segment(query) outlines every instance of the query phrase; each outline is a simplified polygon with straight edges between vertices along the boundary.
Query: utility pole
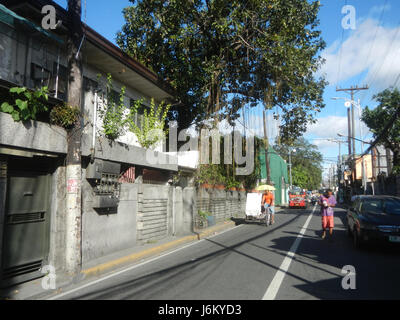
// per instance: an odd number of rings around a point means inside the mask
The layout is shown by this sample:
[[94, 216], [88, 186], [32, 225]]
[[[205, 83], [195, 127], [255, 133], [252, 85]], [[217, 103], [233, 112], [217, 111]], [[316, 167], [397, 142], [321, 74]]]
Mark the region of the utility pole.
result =
[[268, 154], [269, 145], [267, 132], [266, 119], [265, 108], [263, 111], [263, 120], [264, 134], [265, 152], [265, 158], [266, 172], [267, 184], [269, 185], [271, 184], [270, 175], [270, 167], [269, 163]]
[[[66, 160], [66, 180], [67, 185], [66, 206], [66, 271], [70, 274], [76, 274], [80, 271], [81, 265], [81, 167], [81, 142], [82, 126], [81, 119], [68, 131], [68, 150]], [[82, 78], [82, 59], [79, 50], [83, 34], [83, 30], [81, 20], [81, 0], [68, 0], [68, 27], [69, 33], [67, 41], [68, 77], [68, 104], [81, 110]]]
[[[352, 173], [353, 178], [352, 185], [352, 192], [353, 194], [355, 190], [356, 174], [355, 151], [355, 131], [354, 110], [354, 105], [355, 103], [354, 98], [354, 94], [359, 91], [364, 90], [368, 90], [369, 88], [368, 86], [362, 87], [354, 86], [356, 87], [352, 86], [350, 88], [336, 89], [337, 92], [342, 91], [348, 93], [350, 93], [351, 97], [351, 125], [352, 151], [349, 143], [349, 157], [352, 152]], [[348, 117], [349, 115], [349, 108], [348, 110]]]
[[292, 171], [291, 156], [291, 150], [289, 146], [289, 169], [290, 185], [290, 191], [292, 188]]

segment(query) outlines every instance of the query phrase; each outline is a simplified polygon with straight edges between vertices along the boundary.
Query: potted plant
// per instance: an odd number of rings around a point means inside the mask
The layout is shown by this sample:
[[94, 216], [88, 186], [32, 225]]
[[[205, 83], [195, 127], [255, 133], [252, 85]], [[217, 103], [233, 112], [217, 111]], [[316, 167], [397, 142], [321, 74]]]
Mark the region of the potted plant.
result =
[[205, 221], [203, 222], [207, 221], [207, 226], [210, 226], [215, 225], [215, 217], [210, 212], [206, 211], [199, 210], [198, 213], [199, 216], [201, 220]]
[[50, 123], [59, 126], [66, 128], [64, 129], [68, 129], [72, 128], [75, 123], [79, 120], [80, 110], [76, 107], [74, 107], [64, 103], [53, 108], [50, 113]]

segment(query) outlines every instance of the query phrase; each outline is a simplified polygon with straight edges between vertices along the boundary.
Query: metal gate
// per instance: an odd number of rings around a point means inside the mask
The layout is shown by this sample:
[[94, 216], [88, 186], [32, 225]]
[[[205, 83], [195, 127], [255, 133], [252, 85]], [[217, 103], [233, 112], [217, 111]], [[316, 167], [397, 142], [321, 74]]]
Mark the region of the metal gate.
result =
[[48, 253], [49, 243], [49, 218], [50, 214], [49, 205], [50, 184], [51, 182], [48, 162], [20, 159], [13, 161], [9, 158], [7, 180], [6, 203], [4, 221], [1, 284], [2, 287], [30, 280], [42, 276], [39, 270], [43, 261]]

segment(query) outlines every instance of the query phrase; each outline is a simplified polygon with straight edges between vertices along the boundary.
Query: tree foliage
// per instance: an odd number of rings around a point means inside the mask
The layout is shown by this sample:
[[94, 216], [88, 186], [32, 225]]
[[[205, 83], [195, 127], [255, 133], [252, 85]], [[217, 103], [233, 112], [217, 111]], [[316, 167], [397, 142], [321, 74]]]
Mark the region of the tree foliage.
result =
[[[238, 188], [244, 187], [248, 190], [255, 188], [260, 177], [261, 167], [259, 156], [261, 148], [264, 148], [263, 141], [255, 136], [254, 147], [254, 169], [251, 174], [245, 175], [235, 175], [236, 168], [244, 166], [236, 163], [228, 164], [221, 163], [219, 164], [201, 164], [196, 174], [195, 179], [196, 183], [201, 184], [205, 183], [213, 185], [218, 184], [222, 184], [228, 189], [233, 187]], [[220, 159], [224, 159], [224, 139], [221, 134], [220, 141]], [[243, 135], [241, 138], [244, 151], [246, 148], [246, 139]], [[211, 148], [212, 144], [209, 144], [211, 155]], [[233, 154], [230, 155], [234, 158]]]
[[305, 138], [298, 138], [290, 146], [281, 144], [273, 147], [289, 164], [289, 148], [296, 150], [291, 152], [292, 174], [293, 184], [302, 188], [311, 190], [318, 189], [322, 180], [322, 163], [323, 159], [322, 154], [318, 151], [318, 147], [310, 143]]
[[262, 102], [266, 108], [279, 107], [282, 114], [281, 134], [284, 141], [292, 141], [294, 137], [305, 131], [307, 123], [314, 121], [315, 113], [323, 109], [322, 93], [326, 82], [322, 79], [315, 79], [315, 73], [323, 62], [318, 54], [326, 46], [317, 29], [319, 23], [317, 16], [320, 5], [318, 1], [296, 0], [145, 0], [132, 1], [133, 5], [124, 9], [125, 24], [117, 36], [117, 44], [127, 53], [147, 66], [172, 85], [175, 90], [177, 99], [184, 105], [185, 111], [180, 110], [182, 105], [171, 108], [170, 118], [178, 121], [180, 127], [185, 128], [195, 122], [198, 123], [209, 117], [226, 118], [232, 123], [238, 116], [238, 111], [246, 104], [254, 106]]
[[374, 138], [382, 134], [383, 136], [382, 142], [385, 147], [390, 149], [393, 153], [393, 171], [396, 173], [400, 173], [400, 118], [397, 118], [392, 127], [386, 132], [383, 131], [385, 124], [391, 121], [400, 107], [400, 91], [396, 88], [394, 89], [387, 89], [372, 97], [379, 103], [377, 107], [371, 110], [368, 106], [364, 109], [362, 117], [363, 122], [367, 125], [374, 136]]

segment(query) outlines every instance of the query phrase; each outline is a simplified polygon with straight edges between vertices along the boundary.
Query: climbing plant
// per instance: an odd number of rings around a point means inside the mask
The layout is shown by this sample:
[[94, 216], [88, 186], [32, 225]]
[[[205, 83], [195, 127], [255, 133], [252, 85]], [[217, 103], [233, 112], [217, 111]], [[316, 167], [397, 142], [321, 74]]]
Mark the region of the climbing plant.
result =
[[151, 99], [150, 108], [144, 108], [143, 117], [140, 126], [135, 120], [135, 116], [138, 112], [139, 108], [143, 105], [143, 99], [139, 100], [135, 101], [131, 107], [128, 117], [127, 124], [128, 122], [128, 129], [135, 134], [141, 146], [145, 148], [151, 148], [155, 146], [158, 142], [163, 140], [165, 136], [168, 132], [168, 130], [164, 131], [165, 127], [165, 122], [170, 106], [163, 102], [156, 106], [154, 99]]
[[112, 78], [111, 74], [107, 74], [106, 85], [106, 92], [105, 99], [103, 107], [99, 109], [99, 115], [102, 120], [103, 124], [103, 132], [106, 137], [112, 140], [114, 140], [121, 136], [125, 133], [126, 122], [126, 118], [125, 113], [126, 107], [124, 104], [125, 90], [127, 89], [123, 86], [119, 93], [114, 90], [112, 82]]

